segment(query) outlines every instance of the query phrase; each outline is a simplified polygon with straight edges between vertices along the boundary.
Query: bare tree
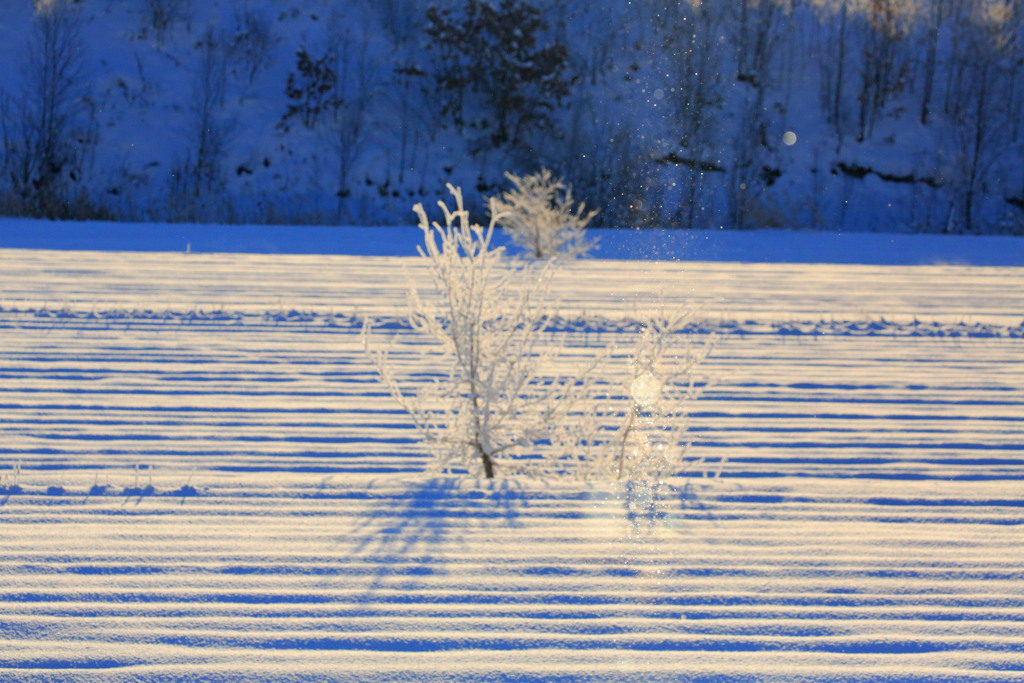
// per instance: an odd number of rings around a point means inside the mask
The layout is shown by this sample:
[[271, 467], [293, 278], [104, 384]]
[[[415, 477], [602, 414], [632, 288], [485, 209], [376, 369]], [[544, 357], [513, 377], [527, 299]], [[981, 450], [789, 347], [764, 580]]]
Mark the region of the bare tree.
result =
[[947, 231], [974, 232], [981, 228], [980, 211], [984, 196], [982, 192], [991, 170], [1001, 156], [1014, 154], [1013, 129], [1019, 115], [1015, 111], [1015, 93], [1019, 88], [1020, 48], [1017, 43], [1021, 17], [1012, 15], [1012, 5], [1006, 4], [1006, 15], [976, 12], [961, 28], [961, 38], [953, 56], [954, 81], [958, 84], [956, 97], [949, 96], [946, 107], [953, 133], [957, 162], [953, 177], [954, 192], [951, 198], [950, 218], [946, 226]]
[[[556, 451], [580, 464], [573, 473], [579, 478], [615, 480], [637, 483], [661, 481], [665, 477], [698, 473], [704, 476], [717, 476], [704, 466], [705, 460], [688, 458], [690, 442], [689, 425], [690, 406], [707, 387], [707, 379], [699, 376], [699, 367], [712, 350], [715, 340], [712, 335], [695, 342], [692, 327], [696, 309], [689, 307], [669, 309], [662, 300], [657, 309], [641, 316], [635, 345], [627, 353], [614, 348], [601, 360], [593, 381], [587, 383], [587, 395], [558, 427], [555, 437]], [[718, 475], [725, 462], [724, 458], [717, 462]]]
[[833, 128], [838, 147], [842, 145], [843, 137], [843, 94], [846, 77], [847, 56], [850, 41], [849, 30], [850, 0], [832, 0], [832, 4], [838, 3], [838, 7], [826, 5], [820, 10], [821, 14], [819, 18], [820, 38], [815, 47], [819, 57], [820, 78], [819, 82], [821, 107], [825, 121]]
[[419, 0], [365, 0], [369, 9], [377, 14], [381, 23], [392, 39], [397, 49], [402, 50], [416, 39], [423, 11]]
[[69, 0], [54, 0], [50, 2], [37, 2], [34, 21], [21, 66], [22, 88], [15, 96], [5, 95], [0, 110], [3, 132], [3, 170], [13, 189], [30, 212], [51, 216], [61, 215], [65, 210], [67, 181], [80, 178], [84, 159], [96, 136], [89, 119], [90, 101], [84, 45], [81, 36], [81, 20], [79, 9]]
[[194, 72], [190, 99], [187, 110], [185, 135], [187, 142], [186, 158], [177, 170], [174, 185], [175, 193], [181, 197], [188, 212], [200, 211], [202, 202], [219, 188], [221, 181], [221, 165], [227, 150], [230, 126], [224, 114], [227, 81], [225, 53], [221, 37], [212, 26], [207, 28], [200, 43], [198, 60]]
[[[691, 171], [697, 182], [714, 184], [727, 204], [727, 222], [734, 230], [763, 225], [766, 214], [764, 208], [770, 204], [765, 191], [779, 175], [777, 152], [789, 83], [779, 66], [785, 54], [780, 48], [787, 39], [791, 40], [793, 23], [786, 7], [774, 0], [759, 2], [744, 0], [738, 4], [715, 6], [724, 15], [718, 20], [725, 24], [721, 31], [734, 37], [735, 80], [732, 85], [721, 83], [703, 95], [704, 105], [697, 101], [682, 111], [689, 114], [692, 129], [698, 122], [697, 133], [703, 128], [707, 136], [715, 97], [726, 97], [732, 114], [725, 123], [724, 140], [714, 147], [715, 155], [712, 159], [689, 157]], [[727, 49], [714, 40], [715, 33], [704, 39], [714, 41], [708, 48], [711, 58], [716, 58], [715, 52]], [[722, 173], [720, 181], [709, 177], [709, 173]], [[699, 113], [708, 119], [693, 121], [692, 116]], [[684, 224], [692, 225], [692, 217], [687, 217]], [[696, 145], [707, 144], [699, 139], [693, 140]], [[724, 64], [714, 69], [721, 73]], [[707, 33], [698, 28], [697, 33]]]
[[153, 28], [157, 45], [162, 45], [168, 31], [176, 23], [180, 21], [190, 22], [192, 15], [192, 0], [142, 0], [144, 19], [148, 27]]
[[923, 8], [925, 40], [925, 53], [920, 114], [921, 124], [928, 124], [931, 111], [937, 64], [939, 36], [943, 25], [947, 19], [949, 13], [948, 0], [926, 0]]
[[666, 13], [665, 36], [664, 40], [671, 78], [666, 96], [679, 138], [680, 150], [669, 160], [675, 163], [682, 176], [683, 195], [674, 219], [685, 228], [697, 227], [698, 213], [709, 206], [703, 195], [709, 184], [709, 175], [724, 170], [715, 159], [716, 138], [713, 125], [722, 114], [723, 96], [721, 84], [722, 56], [715, 48], [722, 18], [705, 5], [681, 8], [672, 4]]
[[233, 5], [232, 11], [234, 30], [228, 48], [229, 56], [245, 73], [251, 85], [259, 73], [270, 66], [272, 59], [272, 51], [279, 41], [273, 30], [273, 25], [269, 16], [263, 11], [253, 7], [246, 3]]
[[423, 173], [425, 164], [420, 164], [421, 146], [425, 135], [432, 141], [440, 125], [439, 115], [426, 104], [429, 99], [428, 92], [419, 84], [426, 73], [410, 62], [395, 68], [392, 81], [396, 87], [391, 90], [390, 98], [397, 115], [397, 125], [389, 127], [398, 138], [398, 183], [404, 182], [406, 171], [419, 167]]
[[369, 57], [369, 36], [365, 28], [358, 39], [353, 38], [351, 29], [339, 14], [332, 17], [328, 31], [328, 55], [333, 56], [335, 80], [334, 85], [328, 96], [327, 115], [320, 129], [335, 159], [337, 176], [338, 221], [351, 217], [345, 214], [346, 200], [351, 194], [350, 179], [353, 168], [366, 147], [369, 130], [369, 113], [373, 90], [372, 86], [377, 76], [375, 66]]
[[858, 140], [863, 140], [872, 135], [875, 122], [893, 95], [905, 87], [909, 66], [909, 58], [906, 54], [906, 37], [913, 17], [903, 5], [895, 0], [869, 0], [864, 15], [858, 22], [863, 34], [863, 45], [861, 67], [861, 87], [859, 96]]

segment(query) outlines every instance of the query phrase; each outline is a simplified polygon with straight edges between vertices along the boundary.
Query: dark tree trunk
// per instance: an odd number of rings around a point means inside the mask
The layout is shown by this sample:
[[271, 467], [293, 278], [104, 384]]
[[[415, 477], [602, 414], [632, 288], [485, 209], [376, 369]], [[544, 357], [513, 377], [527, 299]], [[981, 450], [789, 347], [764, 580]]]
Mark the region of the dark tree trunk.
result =
[[495, 475], [494, 470], [494, 463], [490, 456], [485, 452], [481, 450], [480, 453], [482, 461], [484, 467], [485, 477], [489, 479], [493, 479]]

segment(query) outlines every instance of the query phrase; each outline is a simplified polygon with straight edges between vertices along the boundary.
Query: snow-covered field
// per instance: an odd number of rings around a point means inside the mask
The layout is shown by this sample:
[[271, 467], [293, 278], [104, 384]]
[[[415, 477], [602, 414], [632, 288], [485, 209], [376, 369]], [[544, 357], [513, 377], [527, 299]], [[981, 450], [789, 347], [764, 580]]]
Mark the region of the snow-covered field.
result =
[[560, 269], [553, 284], [566, 330], [593, 352], [631, 335], [628, 321], [657, 297], [701, 306], [694, 335], [718, 334], [718, 343], [703, 371], [714, 383], [694, 407], [692, 456], [723, 463], [721, 478], [684, 477], [649, 490], [605, 484], [501, 479], [489, 482], [421, 474], [426, 459], [407, 420], [373, 376], [358, 334], [363, 320], [375, 320], [396, 336], [398, 362], [423, 365], [413, 339], [394, 321], [403, 311], [406, 280], [424, 277], [416, 258], [388, 256], [207, 254], [4, 249], [0, 274], [0, 680], [407, 680], [1020, 681], [1024, 673], [1024, 268], [587, 260]]

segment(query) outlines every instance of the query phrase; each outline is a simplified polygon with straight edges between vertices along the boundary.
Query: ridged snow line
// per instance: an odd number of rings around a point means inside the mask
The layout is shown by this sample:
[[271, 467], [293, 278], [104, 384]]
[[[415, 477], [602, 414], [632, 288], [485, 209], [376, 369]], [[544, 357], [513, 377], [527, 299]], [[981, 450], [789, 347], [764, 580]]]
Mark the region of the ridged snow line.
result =
[[[57, 320], [63, 325], [114, 324], [229, 324], [251, 326], [279, 325], [283, 324], [360, 329], [365, 325], [376, 330], [410, 330], [406, 317], [367, 316], [294, 310], [253, 313], [195, 309], [184, 311], [125, 310], [77, 311], [66, 308], [52, 310], [48, 308], [19, 310], [0, 308], [0, 327], [25, 327]], [[697, 320], [680, 328], [677, 334], [754, 335], [799, 335], [822, 336], [828, 335], [993, 338], [1024, 338], [1024, 320], [1016, 326], [963, 321], [957, 322], [922, 321], [899, 322], [882, 319], [875, 320], [753, 321], [719, 320]], [[569, 318], [562, 316], [548, 316], [542, 322], [544, 332], [617, 333], [638, 332], [647, 321], [641, 319], [621, 318], [615, 319], [599, 316]]]
[[[399, 472], [424, 469], [426, 455], [409, 420], [379, 382], [363, 347], [361, 329], [290, 324], [253, 326], [211, 322], [203, 325], [109, 326], [97, 323], [67, 326], [55, 320], [49, 325], [7, 328], [0, 361], [0, 408], [5, 416], [0, 454], [11, 467], [21, 462], [23, 489], [34, 472], [48, 472], [66, 479], [40, 482], [82, 492], [100, 484], [115, 490], [138, 487], [137, 467], [161, 492], [178, 490], [194, 469], [241, 474], [249, 472]], [[1024, 480], [1024, 346], [1017, 340], [854, 336], [796, 337], [777, 335], [738, 335], [721, 339], [697, 378], [706, 388], [691, 408], [692, 457], [721, 462], [727, 476], [753, 478], [791, 476]], [[409, 387], [432, 381], [439, 371], [432, 348], [405, 329], [379, 332], [394, 365]], [[569, 374], [611, 346], [628, 349], [634, 333], [554, 333], [552, 341], [572, 335], [548, 371]], [[627, 391], [628, 359], [616, 356], [607, 361], [595, 388], [614, 395]]]
[[[590, 259], [560, 264], [553, 271], [550, 302], [565, 319], [642, 320], [645, 312], [662, 306], [695, 306], [699, 319], [766, 323], [831, 320], [857, 322], [886, 321], [897, 323], [980, 323], [1012, 328], [1023, 323], [1024, 268], [941, 266], [888, 267], [816, 264], [770, 264], [652, 261], [611, 261]], [[429, 292], [430, 280], [422, 259], [393, 257], [157, 253], [0, 250], [0, 305], [3, 309], [93, 311], [230, 311], [261, 315], [267, 312], [340, 313], [358, 318], [401, 317], [407, 312], [406, 298], [410, 285]]]

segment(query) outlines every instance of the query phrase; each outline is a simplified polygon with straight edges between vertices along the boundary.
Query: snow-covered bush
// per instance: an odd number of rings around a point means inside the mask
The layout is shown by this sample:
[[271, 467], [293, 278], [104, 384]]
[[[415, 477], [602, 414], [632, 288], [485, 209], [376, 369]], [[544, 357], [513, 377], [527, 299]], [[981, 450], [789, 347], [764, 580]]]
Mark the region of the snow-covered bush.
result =
[[17, 493], [21, 491], [21, 464], [20, 461], [15, 463], [10, 474], [6, 473], [0, 476], [0, 491], [8, 494], [13, 493]]
[[411, 288], [409, 325], [438, 345], [444, 364], [434, 382], [422, 384], [415, 393], [401, 385], [384, 352], [371, 352], [368, 327], [364, 329], [366, 347], [384, 383], [409, 414], [426, 442], [436, 447], [437, 469], [470, 471], [492, 479], [496, 473], [509, 474], [544, 469], [537, 450], [540, 443], [549, 441], [559, 422], [585, 392], [587, 369], [577, 369], [563, 377], [551, 377], [551, 360], [558, 350], [542, 349], [540, 343], [547, 317], [544, 307], [550, 271], [531, 263], [516, 263], [506, 258], [503, 248], [491, 245], [496, 220], [500, 215], [492, 205], [492, 218], [487, 228], [471, 223], [460, 189], [447, 185], [455, 201], [455, 211], [439, 200], [445, 223], [430, 222], [421, 203], [414, 207], [424, 234], [424, 246], [419, 249], [434, 282], [434, 296], [427, 298]]
[[[675, 345], [691, 313], [651, 316], [631, 353], [619, 353], [614, 349], [585, 354], [590, 360], [574, 363], [564, 344], [571, 334], [555, 330], [546, 306], [552, 264], [508, 259], [502, 247], [492, 247], [493, 228], [502, 215], [495, 199], [491, 200], [491, 220], [487, 228], [471, 222], [459, 189], [449, 185], [456, 209], [438, 201], [445, 223], [430, 222], [421, 203], [414, 206], [425, 239], [420, 251], [435, 287], [429, 295], [410, 288], [409, 327], [434, 344], [404, 347], [436, 363], [430, 381], [400, 376], [389, 352], [374, 348], [369, 325], [364, 326], [364, 347], [382, 380], [434, 453], [437, 470], [467, 472], [491, 478], [499, 474], [640, 480], [651, 480], [685, 470], [687, 404], [697, 396], [694, 370], [710, 349], [709, 342], [695, 350], [690, 344]], [[625, 359], [630, 374], [623, 376], [624, 367], [614, 363]]]
[[594, 247], [596, 242], [585, 237], [586, 227], [598, 212], [596, 209], [586, 213], [584, 203], [574, 206], [572, 190], [562, 178], [553, 178], [549, 169], [543, 169], [539, 172], [521, 177], [511, 173], [504, 174], [514, 184], [514, 189], [503, 193], [501, 197], [490, 200], [492, 211], [497, 211], [497, 224], [508, 232], [513, 241], [537, 260], [561, 255], [573, 258], [584, 255]]
[[642, 327], [630, 360], [630, 382], [626, 408], [624, 418], [616, 436], [614, 473], [617, 479], [654, 478], [680, 473], [702, 463], [686, 460], [685, 456], [689, 447], [688, 424], [689, 404], [698, 397], [700, 388], [696, 380], [695, 370], [711, 351], [713, 338], [696, 347], [680, 334], [693, 313], [688, 310], [671, 316], [662, 313], [651, 317]]
[[[698, 367], [712, 350], [714, 337], [695, 345], [684, 329], [692, 319], [693, 309], [670, 312], [663, 309], [651, 315], [640, 327], [635, 345], [628, 353], [613, 351], [603, 365], [600, 380], [588, 384], [588, 396], [561, 426], [556, 438], [558, 450], [586, 465], [577, 472], [583, 477], [630, 481], [655, 481], [701, 468], [704, 459], [689, 459], [689, 406], [700, 394], [703, 385], [698, 382]], [[701, 472], [706, 476], [711, 472], [705, 468]]]

